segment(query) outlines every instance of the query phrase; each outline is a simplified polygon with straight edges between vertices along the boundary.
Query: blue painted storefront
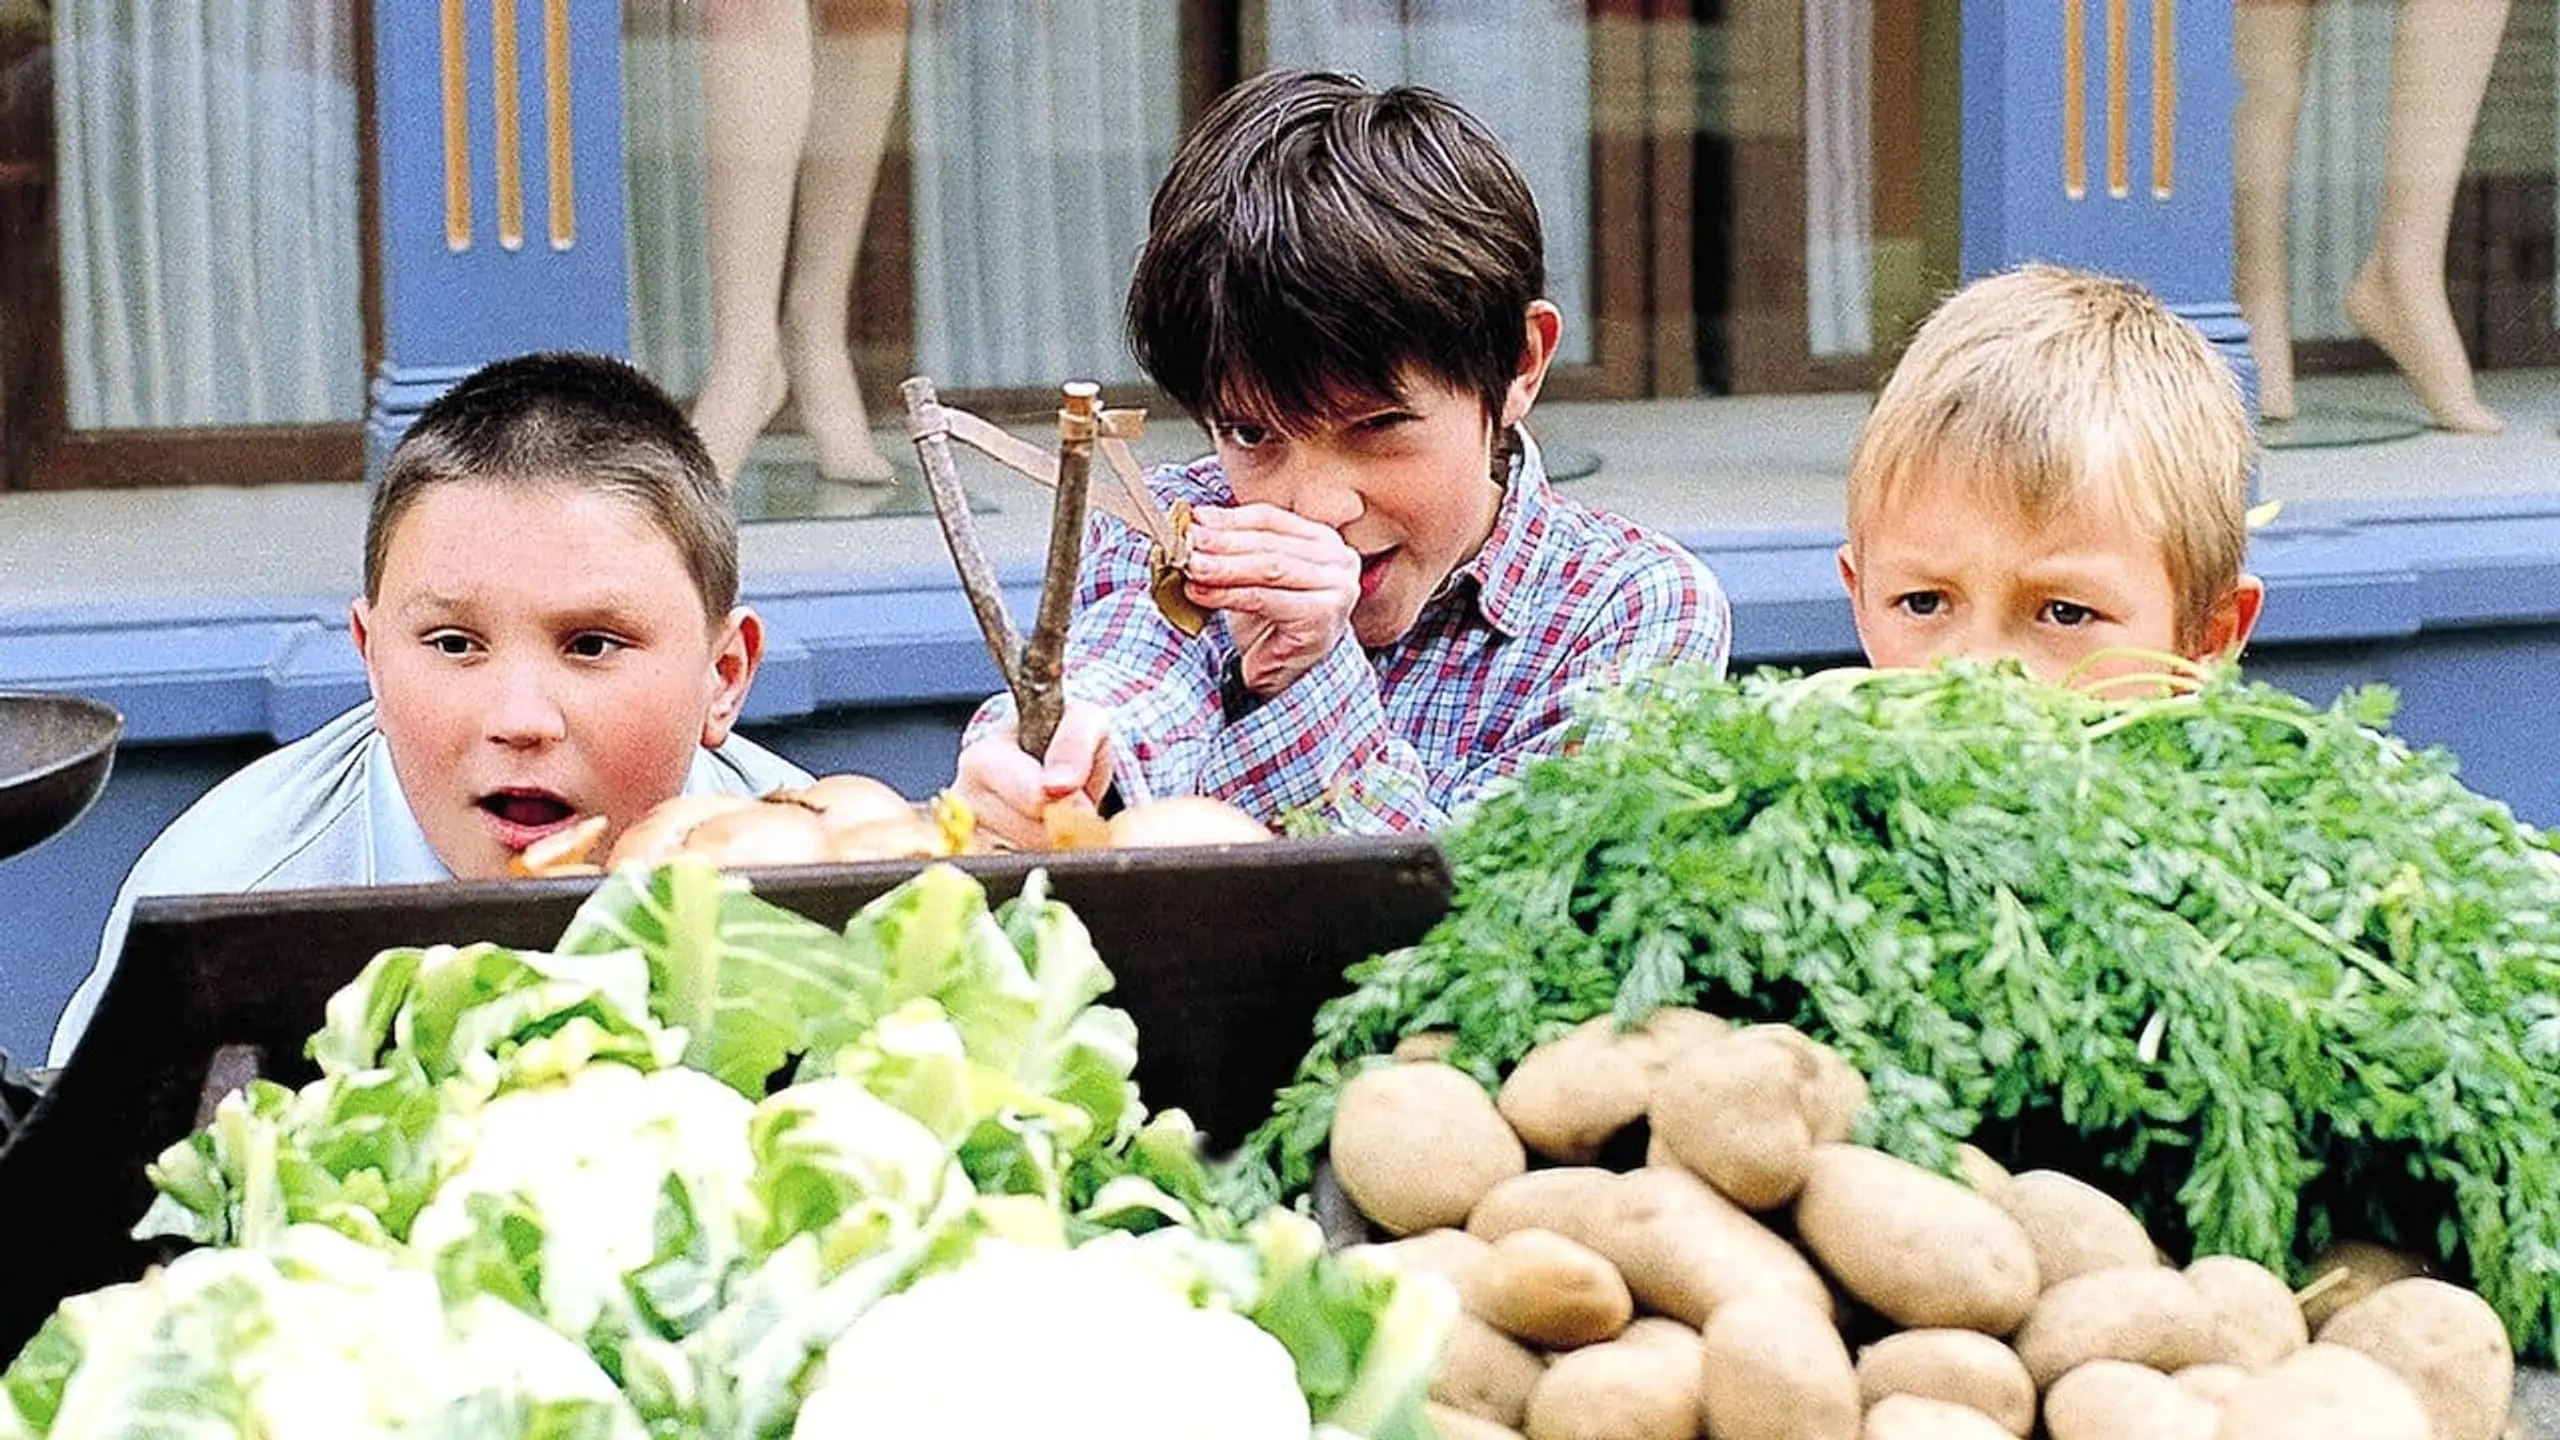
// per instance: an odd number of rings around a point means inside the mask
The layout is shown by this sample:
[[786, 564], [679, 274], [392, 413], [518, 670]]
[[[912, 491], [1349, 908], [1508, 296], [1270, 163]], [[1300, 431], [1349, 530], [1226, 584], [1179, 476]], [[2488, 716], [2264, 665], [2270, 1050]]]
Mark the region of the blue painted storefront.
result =
[[[444, 383], [494, 355], [551, 346], [621, 349], [624, 331], [614, 0], [568, 0], [562, 37], [515, 35], [516, 120], [501, 127], [490, 4], [471, 3], [456, 73], [433, 7], [378, 0], [386, 352], [374, 385], [376, 443], [386, 441]], [[1975, 274], [2032, 257], [2140, 275], [2245, 361], [2229, 287], [2230, 0], [2186, 0], [2158, 52], [2148, 3], [2134, 3], [2128, 51], [2113, 55], [2093, 30], [2074, 57], [2059, 16], [2105, 9], [1969, 0], [1965, 7], [1965, 266]], [[54, 1013], [86, 967], [114, 887], [148, 838], [206, 787], [277, 741], [302, 734], [363, 693], [338, 595], [293, 595], [149, 612], [116, 605], [0, 617], [0, 686], [74, 690], [117, 704], [130, 725], [107, 795], [79, 827], [0, 869], [0, 1049], [39, 1054]], [[2250, 666], [2259, 675], [2323, 700], [2348, 684], [2384, 680], [2403, 692], [2403, 734], [2456, 752], [2471, 783], [2540, 823], [2560, 823], [2560, 768], [2547, 763], [2540, 725], [2560, 708], [2560, 493], [2519, 499], [2295, 508], [2259, 540], [2254, 560], [2272, 595]], [[772, 649], [751, 701], [749, 732], [815, 770], [862, 769], [922, 794], [948, 780], [960, 720], [998, 682], [947, 568], [884, 576], [750, 575], [747, 598], [767, 617]], [[1838, 534], [1765, 530], [1682, 535], [1716, 566], [1734, 600], [1738, 665], [1852, 662], [1856, 647], [1830, 558]], [[517, 135], [523, 161], [504, 167], [491, 159], [500, 128]], [[457, 149], [445, 106], [457, 78], [466, 112]], [[2066, 72], [2083, 79], [2076, 108], [2061, 85]], [[2063, 153], [2066, 132], [2085, 141], [2078, 163]], [[2157, 84], [2174, 84], [2174, 103], [2154, 103]], [[566, 115], [565, 146], [546, 127]], [[449, 186], [460, 155], [469, 183]]]

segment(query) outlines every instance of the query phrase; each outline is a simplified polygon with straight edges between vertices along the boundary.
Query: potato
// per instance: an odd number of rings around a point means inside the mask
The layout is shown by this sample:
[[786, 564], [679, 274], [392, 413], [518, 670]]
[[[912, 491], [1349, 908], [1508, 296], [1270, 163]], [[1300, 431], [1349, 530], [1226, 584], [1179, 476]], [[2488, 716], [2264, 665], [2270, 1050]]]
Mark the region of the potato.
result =
[[1692, 1008], [1664, 1007], [1653, 1011], [1635, 1026], [1632, 1033], [1646, 1041], [1649, 1060], [1657, 1069], [1683, 1050], [1695, 1045], [1731, 1034], [1735, 1028], [1725, 1019]]
[[1670, 1349], [1688, 1363], [1703, 1364], [1703, 1335], [1697, 1328], [1665, 1316], [1639, 1315], [1617, 1339], [1616, 1343], [1656, 1345]]
[[1821, 1277], [1796, 1249], [1685, 1170], [1649, 1167], [1614, 1178], [1599, 1215], [1578, 1239], [1614, 1264], [1643, 1308], [1700, 1327], [1719, 1306], [1747, 1294], [1768, 1290], [1792, 1294], [1828, 1317], [1832, 1298]]
[[2300, 1308], [2284, 1280], [2257, 1263], [2235, 1256], [2205, 1256], [2194, 1261], [2184, 1271], [2208, 1311], [2211, 1341], [2204, 1359], [2230, 1364], [2252, 1374], [2265, 1370], [2306, 1345], [2310, 1339]]
[[1706, 1431], [1717, 1440], [1856, 1440], [1862, 1411], [1857, 1377], [1845, 1344], [1829, 1317], [1793, 1296], [1765, 1291], [1742, 1296], [1718, 1307], [1703, 1326], [1704, 1363], [1698, 1392]]
[[1500, 1181], [1486, 1193], [1466, 1219], [1466, 1231], [1482, 1240], [1495, 1241], [1516, 1230], [1543, 1228], [1588, 1246], [1621, 1177], [1614, 1172], [1594, 1167], [1555, 1167], [1524, 1172]]
[[1619, 1033], [1611, 1016], [1600, 1016], [1557, 1039], [1532, 1048], [1505, 1079], [1497, 1097], [1497, 1108], [1532, 1152], [1568, 1164], [1588, 1164], [1610, 1138], [1644, 1115], [1650, 1092], [1651, 1041]]
[[1523, 1440], [1516, 1430], [1458, 1409], [1435, 1402], [1425, 1402], [1424, 1413], [1432, 1433], [1440, 1440]]
[[2316, 1337], [2328, 1320], [2338, 1312], [2392, 1281], [2431, 1273], [2428, 1264], [2416, 1254], [2361, 1240], [2343, 1240], [2330, 1244], [2307, 1266], [2305, 1282], [2297, 1295], [2309, 1332]]
[[2211, 1316], [2192, 1283], [2179, 1271], [2147, 1266], [2083, 1274], [2046, 1290], [2015, 1336], [2015, 1348], [2040, 1390], [2051, 1385], [2065, 1373], [2093, 1361], [2107, 1359], [2133, 1362], [2166, 1373], [2211, 1357]]
[[1398, 1041], [1391, 1053], [1391, 1058], [1400, 1063], [1423, 1061], [1444, 1061], [1454, 1052], [1458, 1039], [1456, 1032], [1445, 1030], [1431, 1030], [1409, 1035]]
[[2035, 1253], [2041, 1283], [2047, 1288], [2082, 1274], [2100, 1270], [2149, 1266], [2155, 1263], [2153, 1242], [2131, 1210], [2104, 1192], [2073, 1177], [2052, 1170], [2031, 1170], [2015, 1174], [1996, 1196], [1996, 1201], [2026, 1232]]
[[2215, 1440], [2220, 1412], [2163, 1374], [2143, 1366], [2116, 1360], [2100, 1360], [2078, 1367], [2059, 1378], [2045, 1397], [2044, 1422], [2049, 1440]]
[[1814, 1142], [1810, 1117], [1818, 1074], [1810, 1055], [1780, 1039], [1770, 1027], [1752, 1027], [1730, 1037], [1684, 1048], [1656, 1073], [1649, 1111], [1652, 1140], [1685, 1167], [1746, 1210], [1766, 1211], [1788, 1203], [1802, 1186]]
[[1983, 1415], [2014, 1436], [2027, 1436], [2035, 1421], [2037, 1392], [2024, 1364], [2005, 1343], [1977, 1332], [1957, 1329], [1919, 1329], [1889, 1335], [1860, 1351], [1855, 1367], [1862, 1399], [1870, 1408], [1891, 1395], [1908, 1395], [1967, 1408]]
[[1663, 1345], [1612, 1341], [1584, 1347], [1555, 1358], [1530, 1395], [1524, 1433], [1531, 1440], [1691, 1440], [1697, 1433], [1697, 1369], [1672, 1349]]
[[1513, 1231], [1490, 1245], [1488, 1255], [1473, 1267], [1459, 1289], [1465, 1309], [1517, 1339], [1550, 1350], [1568, 1349], [1608, 1340], [1623, 1331], [1633, 1318], [1633, 1301], [1623, 1277], [1605, 1259], [1584, 1246], [1548, 1230], [1531, 1228]]
[[2376, 1360], [2343, 1346], [2314, 1342], [2240, 1388], [2224, 1405], [2219, 1440], [2429, 1440], [2433, 1432], [2425, 1410], [2405, 1382]]
[[1978, 1193], [1988, 1196], [1997, 1195], [2014, 1178], [2007, 1169], [1983, 1150], [1968, 1143], [1956, 1146], [1956, 1166], [1958, 1178]]
[[2495, 1311], [2475, 1293], [2439, 1280], [2415, 1277], [2388, 1283], [2336, 1314], [2321, 1331], [2321, 1343], [2345, 1346], [2376, 1359], [2406, 1382], [2434, 1423], [2439, 1440], [2494, 1440], [2505, 1424], [2514, 1389], [2514, 1356], [2507, 1332]]
[[1341, 1094], [1329, 1141], [1331, 1163], [1345, 1191], [1364, 1214], [1392, 1234], [1404, 1235], [1438, 1227], [1463, 1225], [1474, 1206], [1497, 1182], [1524, 1173], [1527, 1159], [1519, 1141], [1476, 1080], [1443, 1063], [1374, 1066], [1354, 1077]]
[[1461, 1229], [1443, 1227], [1417, 1233], [1388, 1243], [1352, 1247], [1351, 1253], [1367, 1253], [1397, 1268], [1438, 1276], [1462, 1292], [1469, 1275], [1491, 1254], [1491, 1245]]
[[1796, 1228], [1807, 1249], [1857, 1298], [1899, 1325], [1915, 1328], [1956, 1327], [1998, 1335], [2014, 1329], [2035, 1303], [2040, 1288], [2033, 1250], [2022, 1228], [1994, 1203], [1961, 1184], [1879, 1151], [1847, 1144], [1817, 1146], [1795, 1209]]
[[1458, 1316], [1428, 1388], [1428, 1399], [1517, 1430], [1524, 1424], [1530, 1396], [1547, 1368], [1541, 1356], [1474, 1316]]
[[1114, 847], [1132, 848], [1265, 842], [1274, 839], [1272, 831], [1255, 817], [1226, 800], [1200, 795], [1173, 795], [1129, 807], [1111, 816], [1108, 822], [1110, 841]]
[[2251, 1372], [2236, 1364], [2221, 1362], [2209, 1362], [2180, 1368], [2171, 1378], [2183, 1389], [2210, 1404], [2220, 1406], [2250, 1380]]
[[1796, 1052], [1810, 1065], [1811, 1081], [1808, 1117], [1816, 1144], [1848, 1142], [1859, 1114], [1867, 1107], [1870, 1092], [1866, 1077], [1829, 1046], [1817, 1042], [1789, 1025], [1763, 1025], [1750, 1027], [1741, 1034], [1767, 1033]]
[[1903, 1392], [1887, 1396], [1866, 1411], [1860, 1440], [2002, 1440], [2013, 1433], [1984, 1414], [1966, 1407]]

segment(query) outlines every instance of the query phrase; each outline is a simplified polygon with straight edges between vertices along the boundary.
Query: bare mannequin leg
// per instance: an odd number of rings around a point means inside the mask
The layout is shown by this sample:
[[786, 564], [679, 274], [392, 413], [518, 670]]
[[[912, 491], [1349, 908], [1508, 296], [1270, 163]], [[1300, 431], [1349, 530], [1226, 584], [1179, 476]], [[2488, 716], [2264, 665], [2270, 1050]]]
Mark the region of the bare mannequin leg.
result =
[[850, 292], [868, 209], [901, 90], [909, 0], [820, 0], [814, 44], [815, 100], [807, 148], [801, 162], [788, 278], [782, 298], [782, 355], [802, 424], [815, 443], [821, 474], [832, 479], [886, 481], [891, 467], [874, 444], [849, 353]]
[[2287, 243], [2292, 162], [2311, 40], [2312, 0], [2240, 0], [2235, 13], [2235, 53], [2242, 88], [2234, 115], [2235, 296], [2249, 330], [2258, 376], [2259, 409], [2266, 420], [2288, 420], [2295, 414]]
[[2509, 8], [2508, 0], [2401, 0], [2395, 36], [2383, 200], [2375, 241], [2345, 297], [2348, 316], [2404, 372], [2437, 426], [2454, 431], [2495, 432], [2503, 422], [2477, 398], [2472, 371], [2446, 295], [2446, 250], [2453, 206], [2471, 135]]
[[811, 114], [811, 73], [809, 0], [703, 0], [701, 57], [705, 107], [708, 240], [711, 288], [712, 354], [709, 373], [695, 399], [693, 418], [722, 477], [734, 481], [753, 443], [785, 398], [778, 316], [796, 173]]

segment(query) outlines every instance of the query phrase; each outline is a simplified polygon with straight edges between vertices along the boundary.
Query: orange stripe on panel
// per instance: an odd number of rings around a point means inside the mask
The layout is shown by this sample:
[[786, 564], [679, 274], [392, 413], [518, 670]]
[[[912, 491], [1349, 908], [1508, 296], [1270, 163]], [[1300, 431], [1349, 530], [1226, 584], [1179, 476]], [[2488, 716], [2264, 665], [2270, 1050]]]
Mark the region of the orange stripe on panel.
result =
[[494, 169], [497, 185], [497, 215], [500, 245], [511, 251], [523, 247], [525, 226], [521, 101], [515, 0], [491, 0], [495, 160]]
[[2085, 0], [2063, 0], [2063, 185], [2067, 197], [2074, 200], [2084, 199], [2087, 193], [2086, 40]]
[[2129, 123], [2130, 0], [2107, 0], [2107, 157], [2108, 191], [2113, 198], [2124, 198], [2130, 191]]
[[465, 0], [442, 0], [440, 45], [442, 125], [447, 242], [450, 251], [466, 251], [472, 243], [471, 172], [468, 144]]
[[571, 69], [570, 65], [569, 0], [545, 0], [545, 57], [549, 239], [554, 250], [570, 249], [577, 242], [573, 161]]
[[2152, 112], [2151, 187], [2155, 199], [2170, 199], [2174, 186], [2178, 78], [2177, 71], [2175, 0], [2152, 0]]

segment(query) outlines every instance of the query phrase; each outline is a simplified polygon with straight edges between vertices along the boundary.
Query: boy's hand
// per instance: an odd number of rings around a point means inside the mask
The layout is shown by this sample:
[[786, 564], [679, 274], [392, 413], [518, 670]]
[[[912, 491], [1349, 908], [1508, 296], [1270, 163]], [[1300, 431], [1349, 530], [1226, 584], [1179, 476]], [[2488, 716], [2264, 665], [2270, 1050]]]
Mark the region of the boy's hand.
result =
[[1198, 509], [1190, 535], [1187, 595], [1202, 607], [1224, 612], [1239, 655], [1243, 681], [1255, 694], [1268, 698], [1282, 692], [1316, 665], [1347, 629], [1359, 597], [1361, 557], [1333, 529], [1271, 504]]
[[1036, 760], [1020, 749], [1016, 718], [1006, 717], [986, 736], [963, 749], [953, 787], [973, 811], [978, 825], [1019, 850], [1048, 849], [1049, 835], [1043, 812], [1050, 801], [1080, 793], [1096, 803], [1110, 784], [1113, 757], [1106, 710], [1072, 699], [1067, 704], [1044, 760]]

